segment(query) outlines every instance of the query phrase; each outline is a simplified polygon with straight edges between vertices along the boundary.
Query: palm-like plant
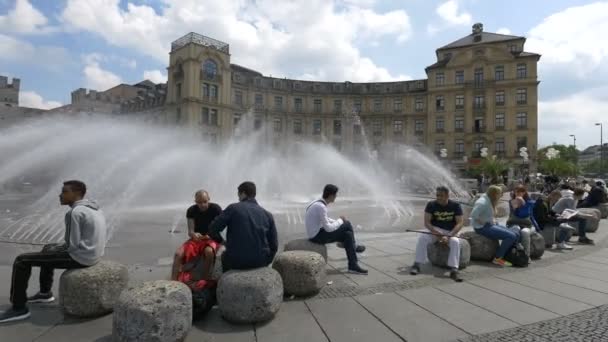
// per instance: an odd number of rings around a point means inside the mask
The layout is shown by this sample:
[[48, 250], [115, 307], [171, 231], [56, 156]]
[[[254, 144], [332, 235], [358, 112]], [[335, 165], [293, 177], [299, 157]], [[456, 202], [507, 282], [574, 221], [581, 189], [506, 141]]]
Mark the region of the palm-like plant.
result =
[[497, 184], [502, 183], [501, 178], [504, 173], [508, 170], [509, 166], [508, 162], [498, 158], [495, 156], [483, 158], [478, 166], [479, 171], [486, 175], [490, 180], [490, 184]]

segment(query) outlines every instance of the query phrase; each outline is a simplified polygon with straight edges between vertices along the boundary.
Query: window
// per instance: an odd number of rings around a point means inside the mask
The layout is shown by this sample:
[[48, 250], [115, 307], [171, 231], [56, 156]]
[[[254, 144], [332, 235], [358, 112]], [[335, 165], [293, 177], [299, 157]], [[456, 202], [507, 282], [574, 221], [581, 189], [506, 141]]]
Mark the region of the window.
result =
[[334, 100], [334, 112], [337, 113], [341, 113], [342, 111], [342, 100], [338, 99], [336, 100]]
[[393, 104], [394, 110], [395, 112], [399, 112], [402, 111], [403, 104], [402, 99], [394, 99]]
[[474, 143], [474, 151], [477, 156], [479, 156], [480, 155], [480, 151], [483, 147], [484, 144], [482, 140], [476, 140]]
[[176, 97], [177, 99], [181, 99], [181, 83], [177, 83], [176, 86]]
[[505, 114], [503, 113], [496, 113], [495, 120], [495, 128], [498, 130], [503, 130], [505, 127]]
[[374, 99], [374, 111], [378, 112], [381, 111], [382, 111], [382, 99]]
[[204, 106], [201, 110], [201, 119], [199, 123], [199, 124], [203, 124], [208, 125], [209, 123], [209, 109], [205, 107]]
[[464, 82], [464, 71], [462, 70], [455, 72], [455, 83], [458, 84], [463, 84]]
[[525, 136], [521, 137], [517, 137], [517, 149], [518, 153], [519, 151], [522, 147], [526, 147], [527, 149], [527, 137]]
[[382, 136], [383, 130], [383, 126], [382, 121], [378, 120], [374, 120], [372, 124], [372, 128], [373, 136]]
[[495, 145], [495, 153], [498, 155], [504, 155], [505, 151], [505, 143], [504, 138], [496, 138]]
[[294, 102], [295, 111], [298, 112], [298, 113], [303, 111], [303, 102], [302, 98], [296, 98], [295, 97]]
[[313, 135], [320, 135], [322, 130], [322, 121], [318, 119], [314, 120], [313, 121]]
[[423, 111], [424, 109], [424, 105], [423, 98], [421, 97], [416, 97], [415, 102], [415, 111]]
[[442, 118], [437, 118], [436, 121], [436, 131], [439, 132], [443, 132], [444, 130], [444, 119]]
[[281, 80], [275, 80], [277, 79], [273, 80], [273, 87], [276, 89], [280, 89], [282, 87], [282, 83]]
[[504, 66], [500, 65], [495, 67], [495, 80], [497, 81], [504, 80]]
[[424, 124], [422, 120], [415, 120], [415, 133], [417, 134], [421, 134], [423, 132]]
[[255, 85], [258, 87], [262, 86], [262, 82], [261, 78], [257, 77], [256, 76], [254, 83], [255, 81]]
[[444, 85], [445, 81], [445, 76], [443, 72], [437, 72], [436, 75], [436, 86], [439, 86]]
[[525, 112], [520, 112], [516, 114], [516, 124], [518, 129], [523, 129], [527, 128], [527, 113]]
[[256, 94], [255, 97], [255, 103], [256, 107], [260, 108], [263, 107], [263, 94]]
[[518, 79], [522, 79], [527, 77], [527, 65], [523, 63], [521, 63], [517, 65], [517, 77]]
[[342, 124], [341, 120], [334, 120], [333, 123], [333, 134], [336, 135], [341, 135], [342, 133]]
[[357, 136], [361, 136], [362, 132], [362, 126], [360, 124], [357, 124], [353, 125], [353, 135]]
[[455, 107], [457, 110], [460, 109], [464, 109], [464, 105], [465, 99], [464, 95], [456, 95], [455, 100]]
[[442, 95], [438, 95], [437, 97], [436, 95], [436, 110], [439, 111], [444, 111], [445, 109], [445, 101], [443, 96]]
[[322, 111], [322, 100], [320, 99], [314, 99], [314, 112], [317, 113], [321, 113]]
[[516, 94], [516, 100], [518, 105], [528, 104], [527, 103], [527, 89], [523, 88], [519, 88], [521, 89], [517, 89]]
[[242, 115], [238, 113], [234, 113], [233, 118], [233, 127], [236, 128], [239, 124], [241, 120], [241, 117]]
[[234, 79], [236, 83], [240, 83], [241, 81], [241, 75], [237, 73], [234, 74]]
[[484, 95], [476, 95], [474, 98], [474, 104], [475, 108], [480, 109], [485, 107], [484, 102], [485, 102], [485, 98]]
[[476, 85], [479, 85], [483, 84], [484, 78], [484, 73], [483, 68], [476, 68], [474, 71], [474, 81]]
[[393, 123], [393, 131], [394, 135], [402, 135], [403, 133], [403, 121], [401, 120], [394, 120]]
[[483, 118], [479, 118], [479, 117], [475, 119], [474, 126], [474, 132], [476, 133], [483, 132], [485, 128], [484, 126], [484, 122]]
[[242, 93], [241, 91], [235, 91], [235, 104], [240, 105], [242, 105], [243, 104]]
[[514, 44], [513, 44], [509, 46], [510, 52], [518, 52], [519, 50], [518, 46]]
[[210, 97], [214, 99], [217, 99], [218, 95], [218, 86], [214, 85], [210, 85]]
[[216, 109], [211, 109], [210, 112], [209, 124], [212, 126], [217, 126], [218, 124], [218, 110]]
[[301, 88], [301, 83], [299, 82], [295, 82], [294, 85], [294, 89], [296, 90], [300, 90]]
[[464, 118], [462, 117], [456, 117], [454, 123], [455, 131], [460, 132], [462, 132], [464, 129]]
[[202, 83], [201, 86], [202, 92], [202, 96], [205, 97], [209, 97], [209, 84], [205, 83]]
[[503, 91], [496, 91], [495, 96], [495, 102], [496, 106], [504, 106], [505, 104], [505, 92]]
[[281, 110], [283, 107], [283, 97], [281, 96], [275, 96], [274, 101], [276, 111], [277, 110]]
[[211, 59], [207, 59], [204, 63], [203, 66], [203, 70], [206, 78], [209, 79], [215, 79], [218, 70], [217, 63]]
[[457, 140], [455, 141], [454, 150], [454, 155], [462, 157], [464, 154], [464, 141], [462, 140]]
[[360, 99], [356, 99], [358, 100], [354, 100], [353, 107], [355, 113], [360, 113], [362, 108], [362, 103]]
[[281, 118], [274, 118], [273, 123], [273, 128], [274, 132], [280, 133], [282, 130], [282, 122]]
[[303, 130], [302, 121], [301, 119], [297, 119], [293, 121], [293, 133], [297, 135], [299, 135], [303, 134]]

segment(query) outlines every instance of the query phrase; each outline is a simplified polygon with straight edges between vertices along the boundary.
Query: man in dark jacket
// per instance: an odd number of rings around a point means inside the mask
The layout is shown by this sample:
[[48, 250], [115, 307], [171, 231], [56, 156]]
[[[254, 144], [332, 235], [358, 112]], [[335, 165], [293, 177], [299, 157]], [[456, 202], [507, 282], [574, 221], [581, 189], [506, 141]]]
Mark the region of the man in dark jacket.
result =
[[273, 216], [256, 202], [256, 187], [254, 183], [248, 181], [238, 185], [238, 192], [239, 202], [231, 204], [212, 222], [209, 228], [211, 238], [217, 241], [222, 241], [221, 233], [227, 226], [226, 249], [222, 257], [223, 272], [233, 269], [250, 269], [264, 267], [270, 264], [273, 260], [278, 248], [278, 241], [277, 232]]
[[581, 208], [592, 208], [597, 207], [601, 203], [606, 203], [606, 195], [603, 188], [603, 183], [599, 180], [596, 184], [591, 190], [586, 198], [579, 206]]

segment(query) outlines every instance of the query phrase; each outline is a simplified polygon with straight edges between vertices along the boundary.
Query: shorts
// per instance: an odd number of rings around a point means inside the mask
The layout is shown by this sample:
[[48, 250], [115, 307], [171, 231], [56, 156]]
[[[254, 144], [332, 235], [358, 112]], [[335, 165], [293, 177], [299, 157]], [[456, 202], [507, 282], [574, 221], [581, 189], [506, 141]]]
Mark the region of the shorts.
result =
[[213, 280], [206, 280], [200, 279], [198, 272], [200, 269], [201, 262], [200, 258], [202, 258], [204, 249], [208, 247], [212, 248], [215, 254], [221, 245], [212, 239], [208, 239], [196, 241], [191, 239], [185, 242], [178, 250], [178, 255], [181, 255], [181, 266], [189, 265], [187, 272], [183, 270], [178, 273], [178, 281], [182, 282], [189, 286], [194, 291], [206, 288], [214, 288], [217, 284], [217, 282]]

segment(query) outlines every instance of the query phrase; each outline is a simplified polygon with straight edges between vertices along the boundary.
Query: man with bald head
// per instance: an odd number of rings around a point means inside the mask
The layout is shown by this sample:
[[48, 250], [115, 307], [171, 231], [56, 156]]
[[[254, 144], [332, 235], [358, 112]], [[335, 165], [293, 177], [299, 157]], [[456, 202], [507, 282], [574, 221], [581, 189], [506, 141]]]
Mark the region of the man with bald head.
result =
[[222, 210], [218, 204], [210, 202], [210, 197], [208, 192], [204, 190], [199, 190], [194, 195], [195, 204], [188, 208], [186, 214], [188, 229], [188, 236], [191, 238], [179, 248], [175, 255], [171, 279], [178, 280], [180, 272], [187, 271], [184, 266], [189, 266], [184, 264], [185, 259], [189, 259], [191, 253], [195, 253], [203, 257], [202, 272], [202, 279], [207, 280], [211, 278], [216, 252], [220, 245], [221, 241], [215, 241], [209, 237], [209, 225], [215, 218], [221, 214]]

